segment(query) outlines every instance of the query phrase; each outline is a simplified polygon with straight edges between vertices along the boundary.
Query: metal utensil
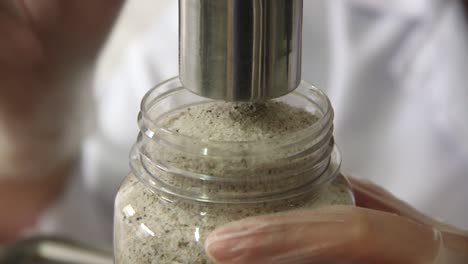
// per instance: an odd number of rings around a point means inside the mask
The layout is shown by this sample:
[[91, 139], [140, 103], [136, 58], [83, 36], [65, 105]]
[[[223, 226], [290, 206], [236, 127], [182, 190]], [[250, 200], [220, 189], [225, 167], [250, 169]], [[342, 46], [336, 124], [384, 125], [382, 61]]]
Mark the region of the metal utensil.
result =
[[303, 0], [179, 0], [179, 66], [180, 78], [185, 87], [195, 93], [208, 98], [231, 101], [257, 101], [269, 99], [285, 95], [297, 88], [301, 80], [302, 29], [303, 11]]

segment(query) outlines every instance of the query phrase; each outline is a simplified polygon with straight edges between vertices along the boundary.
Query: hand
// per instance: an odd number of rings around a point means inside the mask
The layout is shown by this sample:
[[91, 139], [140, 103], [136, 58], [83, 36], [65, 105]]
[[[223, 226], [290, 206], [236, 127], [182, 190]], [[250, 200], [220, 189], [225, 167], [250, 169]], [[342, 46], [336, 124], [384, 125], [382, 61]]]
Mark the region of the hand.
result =
[[84, 119], [83, 109], [87, 109], [91, 103], [91, 78], [97, 56], [110, 30], [124, 0], [0, 0], [0, 178], [0, 242], [14, 239], [25, 228], [32, 225], [43, 210], [59, 195], [64, 183], [65, 176], [69, 174], [75, 160], [79, 155]]
[[468, 263], [468, 233], [438, 222], [420, 213], [378, 186], [366, 181], [350, 179], [355, 194], [358, 207], [336, 206], [322, 208], [314, 210], [302, 210], [249, 218], [228, 224], [214, 231], [206, 241], [206, 252], [218, 264], [256, 263], [283, 264], [344, 263], [387, 264], [448, 263], [446, 264]]
[[83, 128], [83, 113], [91, 103], [91, 78], [97, 56], [112, 26], [123, 0], [69, 0], [65, 1], [55, 0], [1, 0], [0, 6], [0, 94], [0, 179], [7, 177], [21, 178], [40, 173], [45, 174], [50, 170], [60, 167], [79, 151], [79, 146]]

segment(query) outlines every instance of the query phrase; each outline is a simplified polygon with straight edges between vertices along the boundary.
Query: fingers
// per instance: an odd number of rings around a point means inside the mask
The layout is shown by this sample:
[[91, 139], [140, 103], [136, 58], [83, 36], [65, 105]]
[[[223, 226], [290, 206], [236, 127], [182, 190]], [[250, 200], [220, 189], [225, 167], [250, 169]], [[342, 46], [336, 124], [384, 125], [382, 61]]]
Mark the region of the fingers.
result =
[[[460, 229], [445, 223], [438, 221], [423, 214], [381, 187], [367, 180], [351, 177], [347, 177], [349, 180], [353, 190], [356, 199], [357, 205], [366, 208], [388, 212], [400, 215], [426, 225], [434, 227], [442, 232], [447, 250], [451, 251], [451, 255], [461, 255], [462, 260], [466, 262], [468, 253], [468, 231]], [[446, 263], [463, 263], [463, 262], [452, 261]]]
[[359, 208], [345, 207], [330, 207], [317, 210], [305, 210], [252, 218], [229, 224], [213, 232], [206, 241], [207, 254], [220, 264], [253, 263], [294, 264], [302, 264], [321, 263], [325, 261], [338, 262], [342, 261], [372, 264], [399, 263], [432, 263], [437, 257], [441, 243], [441, 236], [431, 228], [392, 214]]
[[381, 187], [369, 181], [352, 177], [348, 177], [355, 196], [356, 202], [358, 206], [366, 208], [389, 212], [404, 216], [418, 222], [430, 225], [433, 224], [432, 220], [428, 217], [422, 214], [403, 201], [399, 199]]
[[393, 213], [400, 215], [426, 225], [436, 227], [443, 232], [460, 233], [468, 234], [466, 231], [461, 230], [449, 225], [435, 220], [423, 214], [381, 187], [367, 180], [360, 179], [353, 177], [347, 177], [349, 180], [355, 196], [357, 205], [361, 207], [377, 210]]

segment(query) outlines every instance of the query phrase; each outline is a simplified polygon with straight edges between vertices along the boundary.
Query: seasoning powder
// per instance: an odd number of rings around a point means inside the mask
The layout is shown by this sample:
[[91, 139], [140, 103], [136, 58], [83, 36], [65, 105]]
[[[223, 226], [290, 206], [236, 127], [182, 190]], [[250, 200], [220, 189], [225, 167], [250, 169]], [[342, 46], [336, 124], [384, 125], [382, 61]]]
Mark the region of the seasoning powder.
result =
[[[341, 176], [319, 190], [297, 199], [287, 199], [279, 201], [243, 204], [210, 203], [181, 199], [175, 199], [170, 195], [160, 193], [147, 186], [131, 174], [126, 178], [116, 198], [115, 231], [115, 264], [201, 264], [212, 263], [205, 255], [203, 243], [208, 234], [218, 226], [229, 222], [255, 215], [272, 213], [300, 208], [312, 208], [326, 205], [343, 204], [353, 204], [353, 199], [347, 181]], [[255, 142], [267, 140], [273, 144], [281, 142], [286, 136], [305, 129], [317, 122], [318, 118], [308, 111], [275, 101], [269, 101], [262, 103], [237, 103], [215, 102], [191, 106], [168, 114], [157, 122], [168, 130], [191, 138], [227, 142]], [[162, 160], [164, 164], [181, 168], [188, 171], [229, 178], [241, 178], [248, 174], [250, 178], [260, 175], [264, 177], [286, 175], [299, 166], [304, 166], [314, 156], [303, 157], [296, 160], [287, 159], [283, 160], [277, 156], [267, 156], [253, 159], [241, 156], [214, 160], [198, 159], [195, 155], [185, 154], [159, 146], [160, 148], [148, 149], [149, 155]], [[203, 192], [207, 195], [228, 194], [263, 193], [274, 192], [285, 186], [304, 183], [300, 177], [283, 177], [269, 181], [262, 180], [252, 184], [230, 186], [225, 183], [205, 183], [202, 187], [194, 181], [171, 177], [162, 173], [158, 176], [168, 184], [193, 193]], [[227, 151], [234, 151], [238, 155], [243, 152], [242, 148]], [[290, 152], [282, 153], [278, 152], [274, 155], [290, 155]], [[300, 147], [292, 151], [304, 151]]]

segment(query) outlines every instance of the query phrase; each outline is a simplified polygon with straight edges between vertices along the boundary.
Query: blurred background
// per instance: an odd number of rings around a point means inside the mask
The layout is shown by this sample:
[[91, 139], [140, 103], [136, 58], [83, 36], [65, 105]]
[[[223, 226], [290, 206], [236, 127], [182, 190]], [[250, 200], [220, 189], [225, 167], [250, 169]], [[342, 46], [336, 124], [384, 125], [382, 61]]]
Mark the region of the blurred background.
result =
[[[314, 1], [305, 1], [303, 61], [303, 78], [327, 92], [336, 110], [336, 138], [344, 154], [344, 171], [376, 181], [423, 211], [442, 219], [449, 217], [451, 223], [468, 228], [468, 222], [464, 212], [468, 210], [463, 193], [447, 192], [451, 186], [468, 185], [465, 164], [468, 160], [467, 126], [462, 117], [468, 112], [465, 106], [468, 99], [465, 73], [468, 69], [464, 61], [467, 57], [466, 27], [463, 23], [464, 12], [460, 1], [433, 1], [429, 0], [384, 2], [363, 0], [341, 1]], [[174, 4], [161, 0], [129, 1], [100, 59], [96, 87], [106, 87], [111, 76], [119, 75], [125, 70], [142, 72], [155, 69], [151, 77], [147, 73], [133, 74], [132, 89], [140, 89], [142, 94], [150, 86], [177, 74], [177, 52], [172, 45], [177, 45], [177, 32], [174, 26], [177, 22], [177, 10]], [[140, 64], [151, 65], [144, 69], [128, 67], [128, 63], [140, 59]], [[151, 43], [159, 42], [156, 49], [148, 51], [144, 43]], [[160, 26], [160, 21], [172, 21], [169, 26]], [[126, 109], [132, 117], [138, 109]], [[443, 202], [444, 197], [451, 201], [449, 206]], [[154, 20], [158, 16], [164, 16], [162, 20]], [[419, 195], [426, 190], [430, 195]], [[431, 166], [436, 159], [437, 166]]]
[[[468, 229], [468, 91], [468, 19], [461, 0], [370, 1], [366, 0], [305, 0], [303, 38], [303, 78], [326, 92], [335, 108], [335, 136], [343, 155], [343, 172], [376, 182], [424, 213], [458, 227]], [[49, 90], [40, 85], [43, 76], [27, 83], [20, 81], [33, 76], [17, 70], [17, 65], [0, 64], [0, 242], [45, 234], [72, 239], [110, 251], [112, 244], [112, 221], [114, 196], [122, 179], [129, 172], [128, 153], [139, 131], [136, 121], [141, 99], [148, 90], [161, 82], [178, 74], [178, 18], [177, 1], [159, 0], [127, 1], [97, 60], [97, 67], [73, 68], [72, 72], [93, 76], [76, 78], [78, 86], [69, 85], [71, 73], [60, 72], [59, 85]], [[99, 27], [92, 18], [93, 12], [85, 12], [78, 26], [73, 31], [66, 27], [71, 21], [47, 20], [44, 27], [60, 22], [65, 26], [49, 31], [38, 28], [49, 37], [60, 31], [84, 33], [70, 42], [54, 38], [45, 44], [53, 55], [73, 54], [85, 47], [89, 32]], [[34, 163], [29, 172], [48, 171], [49, 160], [62, 162], [68, 158], [73, 161], [60, 166], [61, 174], [41, 181], [39, 176], [30, 181], [17, 181], [1, 175], [19, 171]], [[53, 70], [61, 69], [76, 56], [53, 60], [56, 67], [42, 65], [47, 78]], [[0, 32], [6, 31], [4, 40], [17, 40], [1, 16]], [[108, 14], [94, 6], [93, 0], [76, 6], [71, 11], [87, 5], [99, 15]], [[47, 204], [35, 208], [31, 200], [48, 196]], [[10, 51], [21, 45], [8, 45], [9, 41], [1, 41], [0, 48]], [[19, 214], [19, 218], [12, 217], [15, 207], [21, 212], [22, 205], [27, 213]], [[41, 134], [47, 134], [46, 143], [38, 143]], [[13, 10], [6, 5], [0, 4], [0, 11]], [[0, 63], [9, 58], [5, 51], [0, 58]], [[15, 62], [22, 60], [21, 53], [11, 60]], [[95, 58], [96, 52], [79, 58]], [[71, 51], [65, 52], [61, 44], [67, 44]], [[61, 246], [62, 241], [52, 240], [52, 244]], [[15, 155], [23, 150], [26, 156]], [[25, 44], [26, 50], [35, 50]], [[57, 140], [47, 141], [56, 136]]]

